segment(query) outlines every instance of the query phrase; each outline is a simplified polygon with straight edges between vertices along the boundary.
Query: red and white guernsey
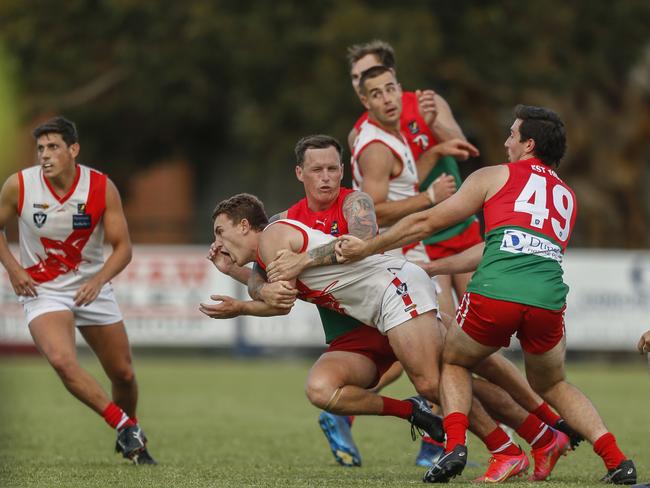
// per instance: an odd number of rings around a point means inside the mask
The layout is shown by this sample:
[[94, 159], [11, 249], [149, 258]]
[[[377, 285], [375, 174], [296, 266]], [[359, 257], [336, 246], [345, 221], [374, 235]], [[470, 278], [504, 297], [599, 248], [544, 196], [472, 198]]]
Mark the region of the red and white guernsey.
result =
[[77, 165], [74, 183], [68, 193], [62, 197], [58, 196], [42, 173], [42, 169], [40, 165], [22, 170], [19, 174], [20, 192], [18, 212], [19, 218], [19, 235], [21, 263], [41, 289], [52, 291], [67, 291], [75, 289], [99, 271], [104, 263], [103, 248], [104, 232], [101, 223], [106, 203], [106, 175], [85, 166]]
[[387, 201], [399, 201], [414, 196], [418, 194], [418, 176], [414, 158], [411, 149], [402, 135], [398, 138], [387, 132], [369, 119], [361, 125], [359, 133], [354, 143], [353, 152], [351, 160], [353, 184], [354, 189], [361, 190], [363, 175], [358, 161], [362, 153], [368, 145], [374, 142], [382, 143], [390, 149], [402, 164], [402, 169], [399, 174], [390, 178], [388, 192]]
[[[308, 268], [301, 273], [297, 280], [298, 298], [336, 311], [353, 317], [361, 322], [376, 327], [380, 320], [384, 295], [387, 289], [396, 279], [394, 272], [403, 268], [406, 263], [404, 259], [383, 254], [370, 256], [358, 262]], [[304, 239], [303, 247], [299, 252], [306, 252], [332, 241], [335, 237], [311, 228], [295, 220], [281, 219], [268, 225], [289, 225], [301, 231]], [[258, 263], [264, 268], [266, 263]]]

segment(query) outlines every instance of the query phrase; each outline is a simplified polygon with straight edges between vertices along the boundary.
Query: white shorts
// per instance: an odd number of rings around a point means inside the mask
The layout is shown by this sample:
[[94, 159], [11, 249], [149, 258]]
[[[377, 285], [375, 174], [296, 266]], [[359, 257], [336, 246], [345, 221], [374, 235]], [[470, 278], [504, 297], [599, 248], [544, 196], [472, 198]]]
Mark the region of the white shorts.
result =
[[58, 292], [38, 290], [38, 297], [23, 297], [22, 301], [28, 324], [37, 317], [46, 313], [58, 311], [70, 311], [74, 314], [75, 326], [102, 325], [114, 324], [123, 320], [121, 312], [114, 296], [112, 286], [108, 283], [102, 287], [97, 298], [87, 306], [77, 306], [74, 302], [75, 290]]
[[435, 286], [423, 269], [412, 263], [406, 262], [400, 270], [391, 270], [395, 275], [395, 279], [385, 292], [383, 297], [381, 313], [377, 322], [377, 328], [382, 334], [386, 334], [390, 329], [424, 313], [438, 308]]
[[[405, 259], [410, 262], [423, 262], [427, 263], [431, 261], [425, 250], [424, 244], [420, 240], [417, 245], [407, 250], [404, 250], [408, 248], [402, 248], [387, 251], [384, 253]], [[441, 293], [442, 289], [435, 277], [430, 277], [430, 279], [434, 285], [437, 293]]]

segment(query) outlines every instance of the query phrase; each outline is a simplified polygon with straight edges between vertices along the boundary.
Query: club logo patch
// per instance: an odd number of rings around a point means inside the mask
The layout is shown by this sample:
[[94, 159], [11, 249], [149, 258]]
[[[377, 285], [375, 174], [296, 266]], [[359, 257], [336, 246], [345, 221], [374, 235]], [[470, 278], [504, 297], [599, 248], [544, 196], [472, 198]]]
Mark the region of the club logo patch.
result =
[[339, 231], [338, 221], [333, 221], [330, 230], [330, 234], [335, 236], [339, 235], [340, 232]]
[[86, 212], [86, 204], [84, 203], [78, 203], [77, 206], [77, 213], [80, 214], [85, 214]]
[[399, 296], [403, 296], [408, 295], [409, 292], [408, 291], [407, 284], [403, 282], [396, 286], [396, 292]]
[[413, 120], [408, 123], [408, 128], [411, 133], [412, 134], [416, 134], [420, 132], [420, 129], [418, 125], [417, 121]]
[[45, 223], [47, 218], [46, 214], [42, 212], [38, 212], [33, 214], [33, 219], [35, 224], [37, 228], [41, 228]]
[[72, 226], [74, 230], [85, 229], [89, 229], [91, 226], [91, 215], [87, 214], [76, 214], [72, 216], [73, 218]]

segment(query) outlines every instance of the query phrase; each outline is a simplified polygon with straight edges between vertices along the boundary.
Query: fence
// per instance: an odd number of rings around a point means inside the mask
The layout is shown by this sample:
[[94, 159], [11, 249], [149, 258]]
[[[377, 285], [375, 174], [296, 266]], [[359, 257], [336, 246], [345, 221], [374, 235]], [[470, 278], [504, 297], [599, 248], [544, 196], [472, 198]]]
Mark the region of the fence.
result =
[[[132, 344], [136, 346], [221, 348], [230, 347], [253, 351], [257, 348], [317, 347], [323, 344], [324, 337], [314, 305], [298, 301], [289, 315], [271, 318], [244, 317], [226, 320], [209, 319], [197, 310], [199, 303], [209, 301], [209, 295], [216, 293], [242, 298], [247, 296], [244, 287], [218, 272], [205, 257], [206, 246], [135, 246], [133, 262], [114, 280], [113, 285], [126, 322]], [[570, 286], [566, 318], [569, 350], [631, 351], [642, 332], [650, 327], [650, 251], [570, 250], [564, 258], [565, 280]], [[32, 343], [22, 311], [5, 272], [0, 270], [0, 344], [21, 346]]]

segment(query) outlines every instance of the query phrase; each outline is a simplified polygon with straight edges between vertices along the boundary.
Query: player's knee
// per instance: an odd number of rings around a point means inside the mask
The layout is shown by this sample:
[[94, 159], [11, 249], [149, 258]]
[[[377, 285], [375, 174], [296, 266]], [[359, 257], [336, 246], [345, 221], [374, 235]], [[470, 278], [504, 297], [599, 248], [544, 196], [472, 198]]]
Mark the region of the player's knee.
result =
[[309, 378], [305, 388], [306, 396], [313, 405], [321, 409], [325, 408], [333, 394], [335, 393], [336, 389], [331, 383], [320, 378]]
[[557, 376], [551, 375], [547, 376], [539, 375], [534, 375], [528, 374], [527, 378], [530, 385], [534, 391], [545, 399], [548, 394], [565, 379], [563, 376]]
[[79, 369], [79, 365], [76, 358], [63, 354], [57, 355], [48, 356], [48, 360], [53, 368], [64, 382], [74, 379]]
[[439, 399], [439, 382], [437, 378], [427, 377], [421, 377], [417, 378], [414, 378], [413, 381], [414, 386], [419, 395], [420, 395], [431, 401], [437, 402]]
[[117, 368], [111, 372], [110, 378], [111, 382], [115, 384], [126, 385], [132, 385], [135, 381], [135, 373], [133, 368], [130, 363], [125, 365]]

